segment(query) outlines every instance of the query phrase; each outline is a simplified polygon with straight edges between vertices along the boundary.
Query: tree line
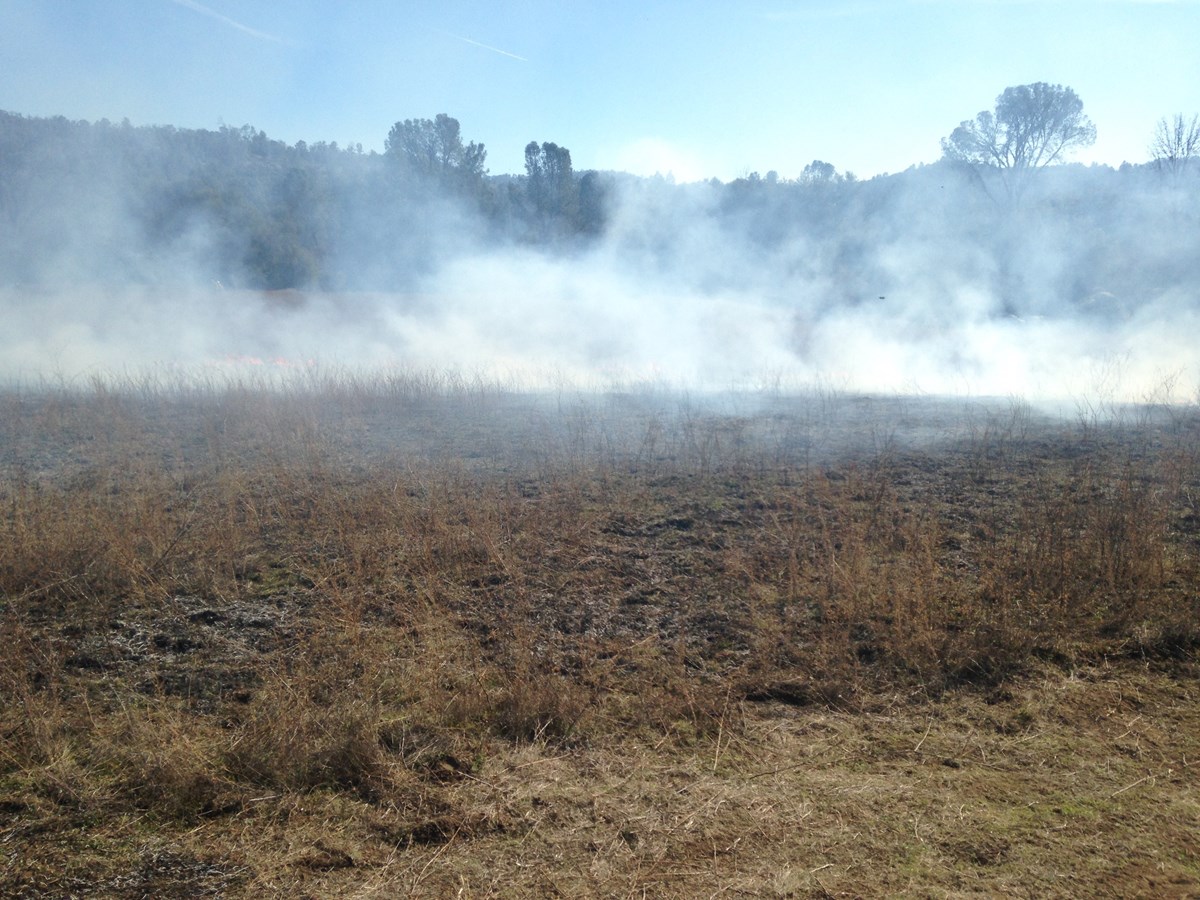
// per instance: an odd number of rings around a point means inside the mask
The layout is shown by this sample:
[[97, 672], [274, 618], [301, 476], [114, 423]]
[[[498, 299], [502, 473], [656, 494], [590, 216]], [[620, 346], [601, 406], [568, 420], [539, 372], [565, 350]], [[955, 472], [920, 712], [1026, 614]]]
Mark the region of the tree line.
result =
[[[179, 279], [261, 289], [406, 290], [451, 256], [482, 247], [521, 246], [556, 253], [581, 252], [602, 239], [655, 266], [679, 264], [679, 230], [703, 224], [727, 243], [776, 258], [795, 254], [790, 271], [810, 267], [830, 283], [831, 302], [856, 302], [886, 288], [890, 277], [874, 248], [902, 240], [959, 246], [968, 239], [990, 263], [979, 266], [1017, 311], [1035, 302], [1042, 286], [1028, 284], [1029, 222], [1076, 235], [1067, 252], [1084, 285], [1057, 285], [1067, 297], [1086, 298], [1096, 284], [1128, 283], [1130, 267], [1160, 285], [1195, 269], [1166, 250], [1132, 260], [1125, 234], [1131, 229], [1172, 236], [1163, 246], [1196, 236], [1200, 119], [1179, 115], [1159, 121], [1147, 164], [1111, 167], [1068, 164], [1069, 154], [1094, 142], [1096, 131], [1073, 89], [1041, 83], [1007, 88], [992, 108], [964, 121], [943, 140], [940, 162], [862, 181], [822, 160], [810, 161], [795, 180], [753, 173], [732, 181], [677, 185], [667, 177], [645, 179], [614, 172], [575, 171], [569, 149], [548, 140], [527, 143], [523, 175], [490, 175], [485, 145], [465, 137], [458, 121], [447, 114], [395, 122], [380, 153], [325, 142], [285, 144], [249, 126], [201, 130], [30, 117], [0, 112], [0, 282], [11, 285], [78, 280], [126, 282]], [[613, 230], [614, 211], [633, 196], [643, 205], [638, 227]]]
[[382, 154], [327, 142], [287, 144], [249, 126], [202, 130], [30, 117], [0, 111], [0, 283], [23, 284], [74, 277], [123, 283], [176, 275], [253, 288], [321, 287], [331, 289], [403, 288], [428, 271], [447, 250], [453, 236], [481, 242], [506, 242], [569, 247], [603, 233], [607, 192], [615, 177], [573, 171], [569, 150], [547, 142], [528, 155], [532, 169], [524, 177], [488, 176], [484, 145], [463, 139], [458, 121], [447, 115], [399, 122], [390, 131]]

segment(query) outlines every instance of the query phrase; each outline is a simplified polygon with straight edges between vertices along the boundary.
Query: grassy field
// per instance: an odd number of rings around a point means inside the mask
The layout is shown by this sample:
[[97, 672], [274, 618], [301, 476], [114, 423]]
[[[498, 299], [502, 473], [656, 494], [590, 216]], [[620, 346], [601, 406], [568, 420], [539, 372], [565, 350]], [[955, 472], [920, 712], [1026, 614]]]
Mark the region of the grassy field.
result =
[[1078, 404], [1066, 418], [1047, 418], [1025, 402], [860, 396], [831, 390], [690, 396], [661, 389], [526, 393], [451, 375], [408, 373], [391, 376], [302, 375], [287, 381], [97, 381], [87, 387], [29, 386], [0, 393], [0, 896], [22, 897], [763, 896], [1200, 896], [1200, 669], [1200, 410], [1189, 404]]

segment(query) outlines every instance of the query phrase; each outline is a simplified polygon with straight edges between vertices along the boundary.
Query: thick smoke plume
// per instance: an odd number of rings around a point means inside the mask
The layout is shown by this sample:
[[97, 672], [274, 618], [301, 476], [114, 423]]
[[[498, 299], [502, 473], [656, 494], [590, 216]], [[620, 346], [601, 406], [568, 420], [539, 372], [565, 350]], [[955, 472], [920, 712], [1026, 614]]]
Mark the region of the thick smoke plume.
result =
[[[332, 149], [286, 148], [290, 160], [264, 188], [251, 168], [239, 175], [270, 216], [238, 218], [233, 193], [215, 201], [202, 190], [211, 152], [201, 150], [175, 181], [147, 182], [135, 154], [165, 136], [112, 127], [92, 139], [89, 174], [77, 177], [78, 160], [44, 155], [80, 151], [80, 137], [60, 122], [61, 144], [39, 142], [4, 173], [0, 302], [0, 376], [25, 382], [144, 371], [223, 372], [249, 367], [456, 370], [531, 386], [568, 382], [584, 387], [645, 383], [713, 389], [823, 384], [863, 391], [1064, 399], [1097, 392], [1115, 399], [1191, 398], [1200, 374], [1194, 340], [1200, 317], [1198, 178], [1168, 179], [1149, 167], [1047, 168], [1019, 204], [996, 198], [976, 173], [944, 163], [859, 183], [817, 166], [813, 177], [783, 184], [773, 177], [678, 185], [668, 180], [592, 173], [591, 190], [602, 187], [603, 217], [590, 232], [528, 228], [525, 179], [490, 179], [481, 197], [412, 186], [390, 174], [388, 159]], [[248, 153], [266, 137], [244, 129], [222, 137]], [[262, 259], [287, 275], [287, 289], [272, 284]]]

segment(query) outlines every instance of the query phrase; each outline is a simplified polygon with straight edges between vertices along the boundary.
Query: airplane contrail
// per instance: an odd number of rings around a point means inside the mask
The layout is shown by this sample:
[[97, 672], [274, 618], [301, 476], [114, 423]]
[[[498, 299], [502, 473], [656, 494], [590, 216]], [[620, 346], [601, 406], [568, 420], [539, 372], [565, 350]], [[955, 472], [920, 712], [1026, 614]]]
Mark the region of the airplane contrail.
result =
[[285, 44], [289, 42], [284, 39], [274, 35], [254, 29], [228, 17], [194, 0], [170, 0], [175, 4], [210, 17], [258, 39]]
[[527, 58], [515, 54], [474, 40], [460, 35], [449, 32], [442, 32], [448, 36], [455, 38], [464, 42], [493, 52], [519, 61], [528, 62]]

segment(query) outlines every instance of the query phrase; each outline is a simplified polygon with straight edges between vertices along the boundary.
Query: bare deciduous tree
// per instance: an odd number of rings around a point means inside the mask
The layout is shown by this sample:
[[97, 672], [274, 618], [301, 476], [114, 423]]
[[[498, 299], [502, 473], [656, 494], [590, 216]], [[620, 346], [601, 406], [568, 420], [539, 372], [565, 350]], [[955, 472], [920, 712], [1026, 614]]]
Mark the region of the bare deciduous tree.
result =
[[1151, 156], [1159, 169], [1176, 178], [1183, 174], [1200, 154], [1200, 115], [1193, 115], [1189, 121], [1180, 113], [1169, 119], [1165, 117], [1158, 121], [1150, 150]]

